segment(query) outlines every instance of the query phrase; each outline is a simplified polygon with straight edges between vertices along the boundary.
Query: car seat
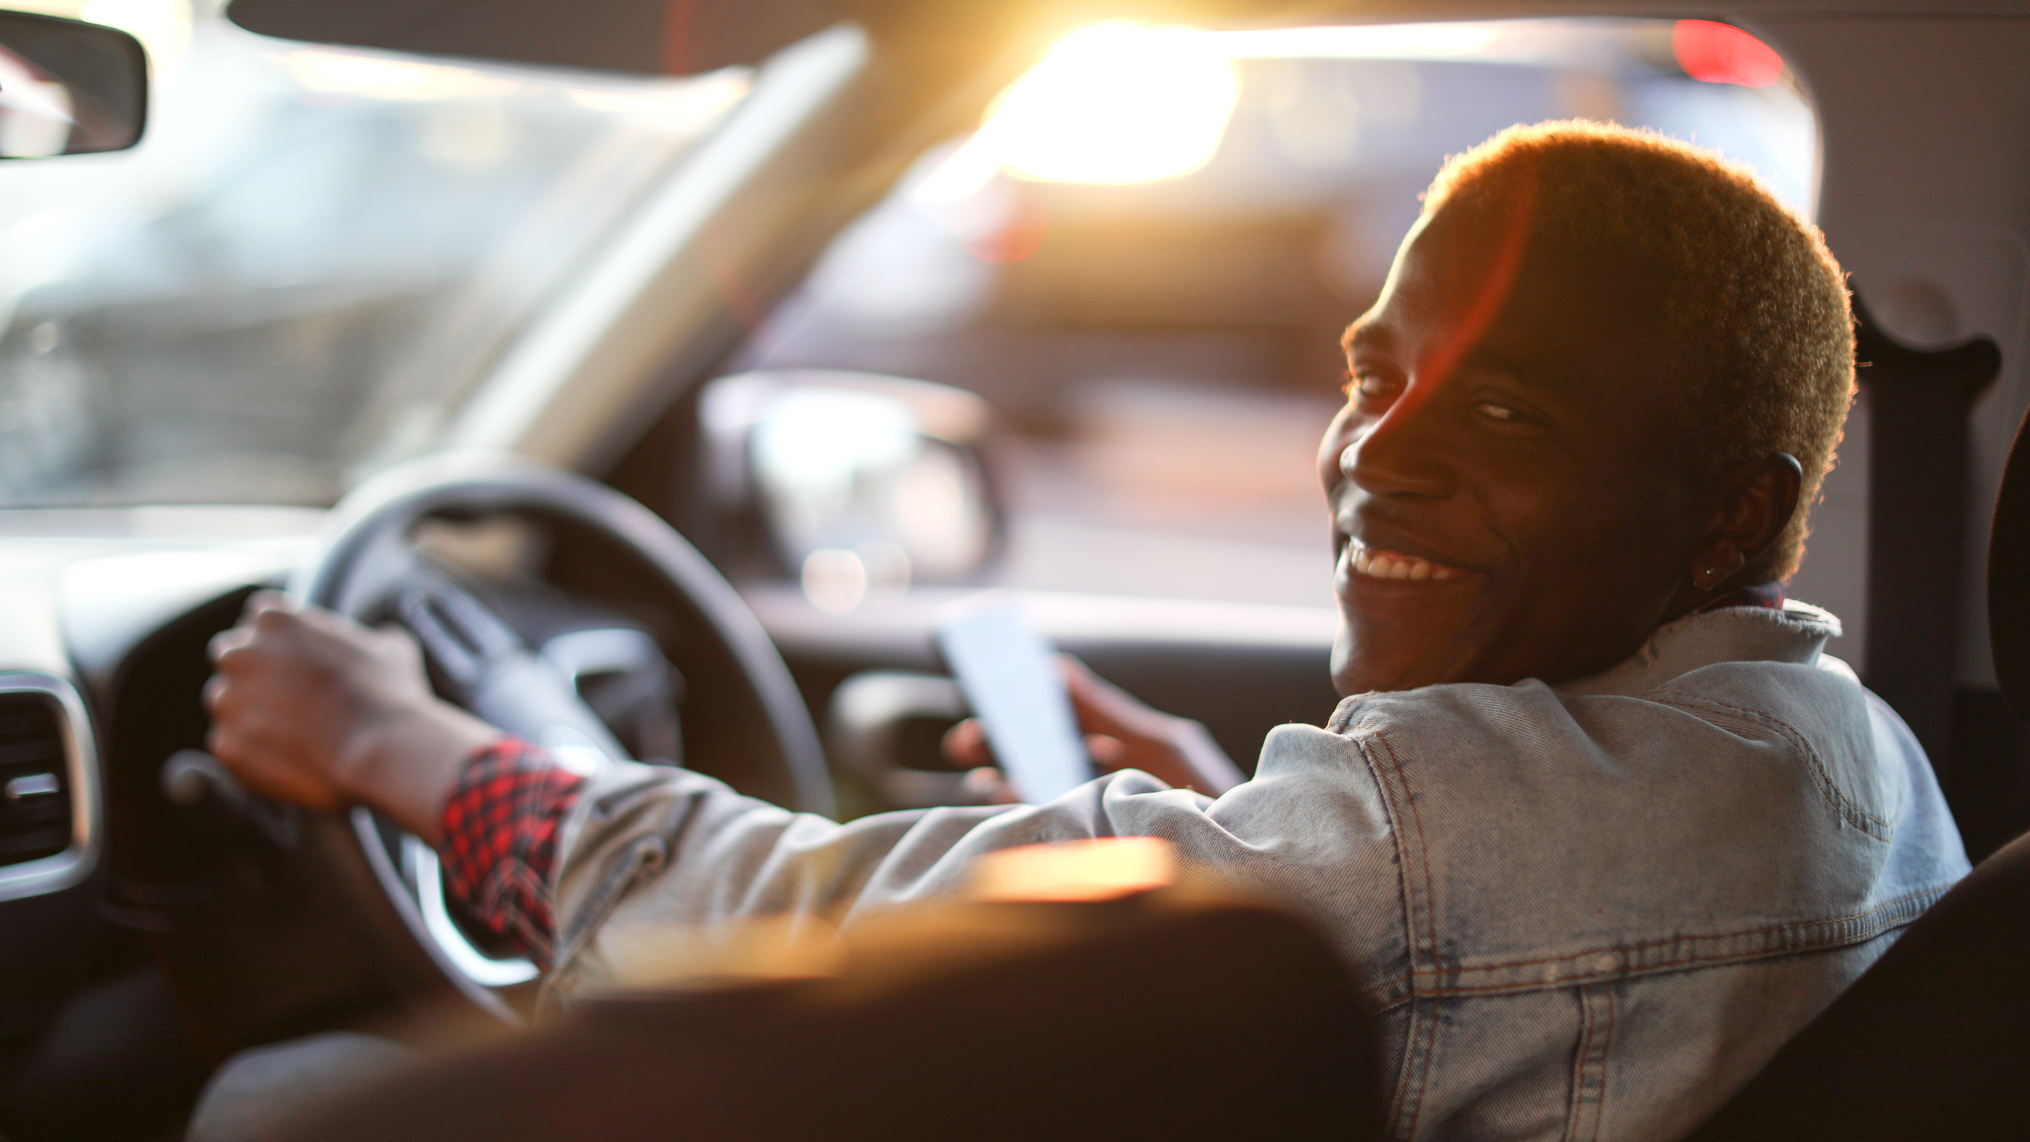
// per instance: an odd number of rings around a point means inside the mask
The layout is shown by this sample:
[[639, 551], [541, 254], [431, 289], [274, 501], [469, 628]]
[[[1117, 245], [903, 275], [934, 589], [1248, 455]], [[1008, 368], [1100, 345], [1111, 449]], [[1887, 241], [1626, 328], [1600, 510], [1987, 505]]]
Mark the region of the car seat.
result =
[[[1782, 1050], [1763, 1072], [1692, 1138], [1691, 1142], [1733, 1142], [1820, 1137], [1856, 1142], [1879, 1139], [2018, 1139], [2030, 1133], [2030, 900], [2030, 835], [2021, 835], [1989, 856], [1913, 925], [1857, 982]], [[1988, 567], [1990, 645], [2000, 686], [2019, 717], [2030, 713], [2030, 442], [2029, 414], [2011, 448], [1993, 518]]]

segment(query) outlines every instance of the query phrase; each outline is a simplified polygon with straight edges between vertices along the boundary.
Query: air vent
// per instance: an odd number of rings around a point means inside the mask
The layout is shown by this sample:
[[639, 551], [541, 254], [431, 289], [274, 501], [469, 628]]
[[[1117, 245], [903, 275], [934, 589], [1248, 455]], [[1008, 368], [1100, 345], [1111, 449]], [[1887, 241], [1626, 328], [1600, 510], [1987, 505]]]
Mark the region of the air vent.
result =
[[91, 871], [98, 849], [99, 806], [96, 761], [91, 727], [77, 691], [63, 678], [34, 672], [0, 672], [0, 900], [56, 891], [78, 883]]
[[61, 721], [65, 714], [57, 700], [44, 692], [0, 693], [0, 866], [13, 865], [58, 855], [71, 847], [73, 840], [73, 809], [68, 757]]

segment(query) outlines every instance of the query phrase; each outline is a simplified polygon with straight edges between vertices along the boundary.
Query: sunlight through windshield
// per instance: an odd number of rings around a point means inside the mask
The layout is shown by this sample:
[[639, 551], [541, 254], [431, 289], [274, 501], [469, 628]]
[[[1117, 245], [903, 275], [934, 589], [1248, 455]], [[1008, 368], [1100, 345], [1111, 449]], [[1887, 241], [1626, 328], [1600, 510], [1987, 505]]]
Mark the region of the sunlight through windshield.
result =
[[362, 474], [431, 446], [452, 411], [535, 314], [747, 92], [747, 76], [730, 71], [681, 80], [647, 80], [433, 61], [264, 40], [208, 14], [190, 20], [180, 0], [90, 0], [87, 15], [120, 20], [148, 37], [156, 81], [147, 137], [134, 152], [0, 168], [0, 502], [22, 505], [200, 502], [330, 503]]

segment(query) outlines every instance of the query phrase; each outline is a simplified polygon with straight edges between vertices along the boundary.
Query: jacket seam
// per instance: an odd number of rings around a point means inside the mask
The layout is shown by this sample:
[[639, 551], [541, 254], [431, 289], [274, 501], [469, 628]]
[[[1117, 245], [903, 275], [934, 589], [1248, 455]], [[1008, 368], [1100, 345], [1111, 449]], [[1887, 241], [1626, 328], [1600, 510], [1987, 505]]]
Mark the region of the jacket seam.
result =
[[[1636, 952], [1686, 941], [1711, 941], [1780, 933], [1861, 921], [1900, 904], [1919, 899], [1934, 898], [1945, 893], [1949, 885], [1917, 891], [1886, 900], [1868, 909], [1850, 915], [1731, 931], [1655, 940], [1642, 943], [1621, 943], [1596, 946], [1565, 954], [1506, 961], [1452, 969], [1457, 972], [1477, 972], [1529, 966], [1597, 955], [1606, 952]], [[1891, 926], [1910, 920], [1891, 921]]]
[[[1421, 914], [1427, 940], [1426, 953], [1430, 964], [1436, 966], [1438, 941], [1434, 912], [1430, 906], [1432, 876], [1429, 863], [1429, 846], [1421, 825], [1421, 816], [1402, 764], [1386, 734], [1379, 731], [1370, 731], [1372, 737], [1379, 745], [1396, 777], [1396, 784], [1408, 809], [1410, 820], [1415, 832], [1418, 864], [1421, 874], [1421, 893], [1405, 877], [1406, 895], [1422, 897]], [[1415, 958], [1411, 969], [1415, 970]]]
[[[1921, 908], [1917, 913], [1897, 918], [1856, 932], [1847, 938], [1804, 946], [1688, 956], [1635, 967], [1588, 973], [1551, 981], [1510, 983], [1429, 985], [1420, 988], [1412, 980], [1412, 990], [1417, 997], [1452, 997], [1545, 991], [1584, 986], [1602, 981], [1624, 979], [1798, 955], [1821, 953], [1865, 943], [1913, 923], [1921, 913]], [[1515, 966], [1580, 958], [1583, 954], [1536, 961], [1521, 961]], [[1927, 895], [1933, 900], [1946, 890], [1941, 889]], [[1454, 970], [1471, 971], [1494, 970], [1490, 967]]]
[[1604, 984], [1591, 984], [1574, 989], [1573, 999], [1579, 1007], [1578, 1032], [1569, 1079], [1567, 1121], [1562, 1136], [1565, 1142], [1583, 1142], [1598, 1142], [1604, 1114], [1608, 1072], [1608, 1056], [1613, 1048], [1616, 1019], [1615, 988]]
[[1585, 1078], [1588, 1060], [1591, 1054], [1594, 1023], [1592, 1006], [1589, 1002], [1586, 987], [1576, 988], [1573, 996], [1578, 1008], [1578, 1034], [1571, 1061], [1567, 1093], [1568, 1109], [1566, 1122], [1562, 1137], [1567, 1142], [1573, 1142], [1577, 1137], [1584, 1110]]
[[1602, 987], [1606, 1001], [1607, 1014], [1606, 1038], [1601, 1048], [1601, 1057], [1599, 1071], [1599, 1087], [1595, 1104], [1592, 1142], [1598, 1142], [1601, 1126], [1604, 1120], [1610, 1070], [1607, 1057], [1613, 1049], [1617, 1018], [1616, 990], [1613, 986]]
[[[1367, 762], [1388, 807], [1392, 825], [1391, 831], [1400, 871], [1399, 879], [1403, 896], [1405, 939], [1410, 962], [1410, 1000], [1415, 1000], [1418, 951], [1416, 913], [1420, 910], [1430, 941], [1428, 953], [1432, 971], [1437, 969], [1437, 945], [1435, 915], [1431, 908], [1428, 852], [1418, 811], [1399, 757], [1383, 732], [1371, 729], [1350, 735]], [[1415, 1032], [1415, 1010], [1413, 1006], [1412, 1047], [1404, 1063], [1409, 1070], [1395, 1115], [1409, 1114], [1403, 1137], [1414, 1138], [1430, 1073], [1431, 1054], [1435, 1051], [1438, 1022], [1435, 1012], [1424, 1012], [1425, 1033], [1419, 1046]], [[1417, 876], [1404, 850], [1401, 817], [1406, 807], [1416, 844], [1417, 867], [1423, 877], [1423, 892], [1418, 892]], [[1394, 774], [1394, 784], [1375, 762], [1363, 739], [1375, 742]]]
[[[1413, 972], [1403, 971], [1385, 980], [1369, 985], [1370, 997], [1375, 1001], [1377, 1011], [1390, 1011], [1412, 1001], [1415, 997], [1413, 985]], [[1407, 989], [1400, 995], [1390, 994], [1399, 987]]]
[[1848, 797], [1833, 780], [1822, 759], [1800, 732], [1784, 721], [1762, 711], [1666, 687], [1651, 691], [1648, 696], [1660, 704], [1683, 708], [1704, 709], [1712, 713], [1728, 714], [1775, 731], [1781, 735], [1802, 755], [1814, 783], [1833, 805], [1841, 818], [1872, 837], [1886, 843], [1893, 840], [1893, 824], [1866, 811]]

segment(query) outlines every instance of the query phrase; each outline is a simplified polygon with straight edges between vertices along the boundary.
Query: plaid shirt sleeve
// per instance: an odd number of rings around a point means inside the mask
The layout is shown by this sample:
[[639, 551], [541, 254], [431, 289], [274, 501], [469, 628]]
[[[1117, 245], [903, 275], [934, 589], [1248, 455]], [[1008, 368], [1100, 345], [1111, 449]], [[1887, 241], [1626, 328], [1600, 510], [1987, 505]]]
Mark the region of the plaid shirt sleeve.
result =
[[447, 887], [486, 928], [512, 942], [539, 965], [547, 967], [553, 944], [554, 920], [548, 882], [560, 824], [577, 799], [585, 778], [559, 766], [544, 749], [513, 738], [504, 738], [473, 753], [443, 810], [440, 854]]

